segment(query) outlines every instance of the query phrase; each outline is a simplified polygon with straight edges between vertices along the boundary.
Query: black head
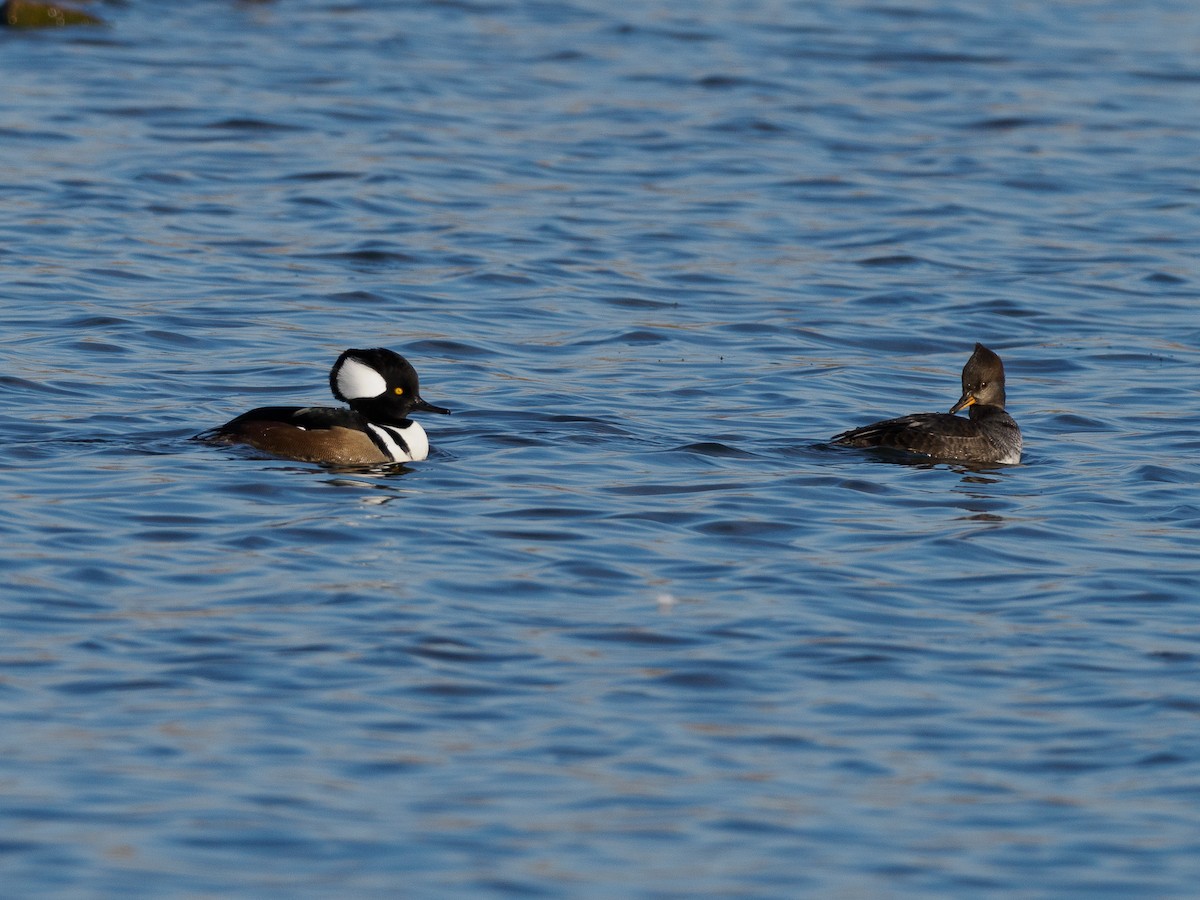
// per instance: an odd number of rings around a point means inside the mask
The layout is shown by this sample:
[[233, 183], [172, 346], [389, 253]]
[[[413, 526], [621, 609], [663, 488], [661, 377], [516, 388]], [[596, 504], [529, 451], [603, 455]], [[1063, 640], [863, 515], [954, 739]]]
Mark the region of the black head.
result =
[[1006, 402], [1004, 368], [1000, 356], [977, 342], [974, 352], [965, 365], [962, 371], [962, 381], [963, 395], [949, 412], [955, 413], [964, 408], [975, 405], [1004, 407]]
[[386, 348], [365, 349], [348, 349], [340, 355], [330, 372], [330, 387], [333, 395], [372, 421], [390, 423], [400, 423], [407, 419], [409, 413], [416, 411], [449, 414], [450, 410], [429, 404], [420, 398], [418, 377], [414, 368], [401, 356]]

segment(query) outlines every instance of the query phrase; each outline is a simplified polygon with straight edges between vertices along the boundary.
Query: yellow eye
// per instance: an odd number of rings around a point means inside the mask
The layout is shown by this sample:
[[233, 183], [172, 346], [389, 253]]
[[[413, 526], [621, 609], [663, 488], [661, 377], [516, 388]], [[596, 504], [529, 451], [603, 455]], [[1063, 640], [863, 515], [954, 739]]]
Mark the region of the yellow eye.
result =
[[401, 387], [396, 387], [393, 392], [397, 395], [403, 395], [404, 391], [405, 390]]

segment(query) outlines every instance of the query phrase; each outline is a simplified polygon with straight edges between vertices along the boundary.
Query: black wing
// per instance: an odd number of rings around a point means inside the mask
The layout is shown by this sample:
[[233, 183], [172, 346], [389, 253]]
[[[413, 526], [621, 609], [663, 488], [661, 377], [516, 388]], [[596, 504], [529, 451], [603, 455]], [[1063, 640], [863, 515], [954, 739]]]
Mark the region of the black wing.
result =
[[861, 448], [877, 447], [915, 452], [938, 457], [952, 457], [966, 455], [986, 442], [977, 424], [966, 418], [944, 413], [922, 413], [881, 421], [842, 433], [831, 439], [832, 443]]
[[229, 433], [236, 433], [248, 424], [276, 423], [289, 425], [307, 430], [329, 429], [335, 427], [342, 427], [359, 430], [365, 430], [365, 419], [357, 412], [343, 408], [321, 407], [264, 407], [255, 409], [243, 414], [214, 430], [216, 434]]

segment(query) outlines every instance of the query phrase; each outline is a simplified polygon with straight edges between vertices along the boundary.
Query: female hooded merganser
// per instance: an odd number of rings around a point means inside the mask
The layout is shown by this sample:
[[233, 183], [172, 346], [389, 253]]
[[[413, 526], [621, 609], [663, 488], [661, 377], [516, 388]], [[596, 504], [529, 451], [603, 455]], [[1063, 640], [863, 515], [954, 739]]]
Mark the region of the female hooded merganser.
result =
[[322, 407], [267, 407], [254, 409], [201, 436], [218, 443], [243, 443], [273, 455], [299, 461], [345, 465], [364, 465], [425, 460], [430, 446], [423, 426], [407, 417], [413, 411], [449, 414], [450, 410], [429, 404], [420, 397], [416, 370], [402, 357], [388, 349], [348, 349], [339, 356], [330, 373], [329, 384], [335, 398], [348, 404], [350, 409]]
[[[840, 434], [831, 439], [832, 443], [859, 448], [883, 448], [905, 451], [940, 459], [992, 464], [1018, 464], [1021, 458], [1022, 438], [1018, 425], [1005, 410], [1005, 378], [1000, 356], [977, 342], [974, 352], [962, 370], [962, 396], [947, 413], [921, 413], [878, 422]], [[969, 406], [969, 420], [953, 415]]]

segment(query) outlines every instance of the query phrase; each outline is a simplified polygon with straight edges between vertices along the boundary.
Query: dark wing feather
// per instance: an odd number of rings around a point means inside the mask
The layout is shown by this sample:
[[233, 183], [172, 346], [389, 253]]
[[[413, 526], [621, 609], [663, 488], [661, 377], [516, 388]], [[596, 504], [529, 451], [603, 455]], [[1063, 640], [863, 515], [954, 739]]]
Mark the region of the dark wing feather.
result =
[[971, 458], [989, 443], [981, 434], [978, 425], [967, 418], [943, 413], [921, 413], [882, 421], [836, 435], [831, 443], [860, 448], [874, 447], [901, 450], [946, 458]]
[[306, 430], [319, 430], [339, 427], [360, 430], [365, 429], [365, 418], [358, 413], [344, 408], [320, 407], [265, 407], [252, 410], [239, 416], [215, 430], [216, 434], [236, 434], [251, 422], [256, 424], [269, 423], [289, 425]]

